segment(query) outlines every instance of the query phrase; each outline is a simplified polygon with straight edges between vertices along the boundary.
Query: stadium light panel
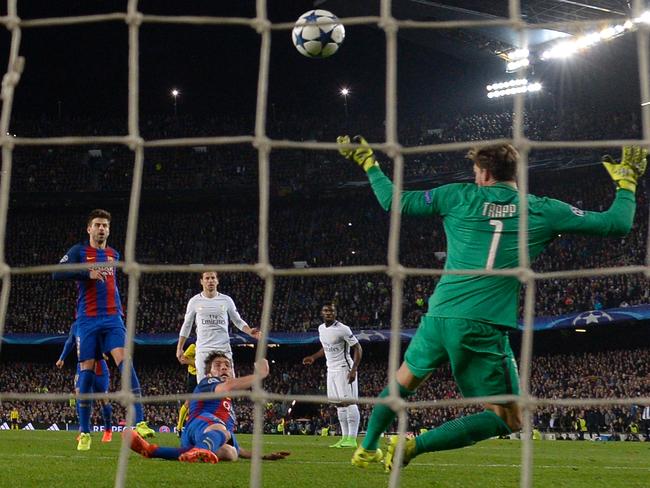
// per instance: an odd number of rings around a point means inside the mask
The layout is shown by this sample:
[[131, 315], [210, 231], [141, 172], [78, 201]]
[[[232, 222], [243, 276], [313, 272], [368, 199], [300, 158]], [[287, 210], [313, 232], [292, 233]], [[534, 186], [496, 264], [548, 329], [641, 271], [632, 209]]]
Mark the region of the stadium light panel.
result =
[[532, 92], [539, 92], [542, 88], [542, 84], [539, 82], [535, 82], [529, 83], [527, 79], [517, 79], [515, 80], [511, 80], [507, 82], [495, 83], [486, 86], [487, 93], [487, 97], [491, 99], [523, 93]]

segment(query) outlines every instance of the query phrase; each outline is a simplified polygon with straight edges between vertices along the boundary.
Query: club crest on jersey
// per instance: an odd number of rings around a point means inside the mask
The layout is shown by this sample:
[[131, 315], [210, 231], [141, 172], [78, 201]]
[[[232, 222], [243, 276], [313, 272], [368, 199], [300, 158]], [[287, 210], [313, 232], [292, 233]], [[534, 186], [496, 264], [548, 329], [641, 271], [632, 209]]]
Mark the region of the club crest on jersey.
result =
[[585, 215], [585, 211], [578, 208], [574, 206], [570, 206], [571, 211], [577, 216], [579, 217], [583, 217]]

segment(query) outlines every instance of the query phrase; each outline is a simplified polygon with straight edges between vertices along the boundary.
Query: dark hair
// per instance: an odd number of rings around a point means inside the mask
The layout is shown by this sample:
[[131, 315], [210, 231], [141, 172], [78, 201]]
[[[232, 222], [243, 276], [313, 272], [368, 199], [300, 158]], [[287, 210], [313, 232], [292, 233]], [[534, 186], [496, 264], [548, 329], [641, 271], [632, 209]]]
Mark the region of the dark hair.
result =
[[516, 179], [517, 169], [517, 163], [519, 155], [516, 149], [511, 144], [498, 144], [477, 148], [473, 148], [467, 153], [466, 157], [474, 162], [480, 169], [487, 169], [495, 180], [500, 181], [511, 181]]
[[201, 272], [201, 279], [203, 279], [204, 275], [207, 273], [214, 273], [217, 278], [218, 278], [218, 275], [217, 271], [212, 270], [209, 270]]
[[232, 367], [232, 362], [224, 352], [220, 351], [216, 351], [209, 354], [206, 358], [204, 364], [204, 371], [207, 376], [210, 372], [212, 363], [216, 358], [224, 358], [228, 360]]
[[91, 224], [93, 219], [98, 218], [107, 219], [110, 224], [111, 220], [111, 215], [108, 211], [101, 209], [95, 209], [90, 212], [90, 213], [87, 220], [87, 225], [89, 226]]

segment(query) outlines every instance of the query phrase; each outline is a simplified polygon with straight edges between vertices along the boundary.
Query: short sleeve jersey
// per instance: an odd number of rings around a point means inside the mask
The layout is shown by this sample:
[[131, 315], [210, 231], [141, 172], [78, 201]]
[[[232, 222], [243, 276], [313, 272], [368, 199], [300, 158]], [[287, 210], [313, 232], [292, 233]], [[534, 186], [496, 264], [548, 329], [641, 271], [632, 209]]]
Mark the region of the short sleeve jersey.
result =
[[[77, 280], [78, 295], [76, 313], [77, 318], [99, 317], [115, 315], [123, 315], [123, 311], [116, 278], [116, 268], [109, 266], [99, 268], [105, 276], [105, 281], [87, 279], [83, 280]], [[60, 261], [61, 264], [68, 263], [85, 263], [89, 264], [96, 263], [119, 261], [120, 255], [115, 249], [108, 247], [101, 249], [91, 247], [88, 242], [75, 245], [66, 253]]]
[[326, 358], [326, 363], [328, 371], [348, 371], [352, 368], [353, 362], [350, 352], [350, 348], [359, 342], [348, 326], [336, 320], [333, 324], [328, 327], [325, 323], [321, 324], [318, 329], [320, 342], [321, 342]]

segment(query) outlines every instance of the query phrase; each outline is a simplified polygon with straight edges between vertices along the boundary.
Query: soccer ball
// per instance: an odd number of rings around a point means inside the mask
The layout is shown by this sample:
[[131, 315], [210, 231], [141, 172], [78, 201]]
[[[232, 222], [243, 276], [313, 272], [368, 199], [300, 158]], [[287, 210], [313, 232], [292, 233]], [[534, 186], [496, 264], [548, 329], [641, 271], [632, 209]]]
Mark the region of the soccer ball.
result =
[[338, 22], [338, 18], [330, 12], [325, 10], [318, 9], [308, 11], [299, 17], [292, 32], [292, 40], [294, 45], [300, 54], [310, 58], [326, 58], [332, 56], [338, 49], [345, 37], [345, 30], [343, 25]]

